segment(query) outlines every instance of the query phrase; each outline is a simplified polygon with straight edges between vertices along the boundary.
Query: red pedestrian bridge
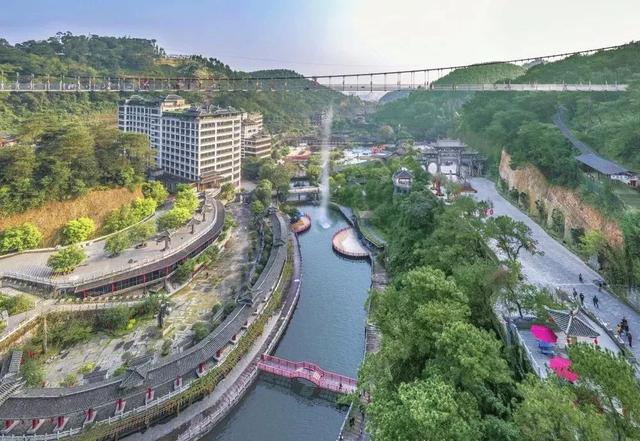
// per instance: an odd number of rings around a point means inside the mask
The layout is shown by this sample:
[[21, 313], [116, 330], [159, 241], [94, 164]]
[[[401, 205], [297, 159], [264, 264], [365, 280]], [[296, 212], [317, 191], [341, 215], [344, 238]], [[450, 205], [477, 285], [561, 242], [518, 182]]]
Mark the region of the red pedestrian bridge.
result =
[[258, 369], [280, 377], [295, 379], [304, 379], [314, 384], [320, 388], [334, 392], [347, 394], [355, 391], [357, 386], [355, 379], [345, 376], [324, 370], [317, 365], [309, 362], [294, 362], [267, 354], [263, 354], [258, 364]]

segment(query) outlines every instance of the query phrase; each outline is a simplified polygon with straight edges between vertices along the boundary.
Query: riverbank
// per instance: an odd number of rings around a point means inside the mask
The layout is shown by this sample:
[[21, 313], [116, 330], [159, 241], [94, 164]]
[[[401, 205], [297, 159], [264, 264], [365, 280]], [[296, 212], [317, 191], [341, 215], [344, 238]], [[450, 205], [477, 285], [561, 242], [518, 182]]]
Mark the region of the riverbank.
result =
[[[371, 282], [371, 269], [365, 262], [344, 259], [335, 254], [331, 246], [331, 238], [334, 232], [348, 225], [336, 213], [330, 212], [331, 228], [325, 229], [313, 221], [309, 231], [298, 237], [302, 256], [302, 285], [298, 305], [287, 329], [275, 352], [276, 356], [294, 361], [307, 361], [318, 364], [321, 368], [355, 378], [361, 362], [366, 323], [366, 311], [364, 307]], [[239, 403], [213, 431], [203, 438], [208, 441], [242, 441], [253, 439], [264, 441], [334, 441], [346, 414], [346, 407], [337, 405], [335, 401], [326, 399], [328, 395], [303, 382], [282, 381], [266, 375], [259, 375], [258, 379]], [[310, 206], [303, 209], [314, 219], [319, 218], [319, 208]]]

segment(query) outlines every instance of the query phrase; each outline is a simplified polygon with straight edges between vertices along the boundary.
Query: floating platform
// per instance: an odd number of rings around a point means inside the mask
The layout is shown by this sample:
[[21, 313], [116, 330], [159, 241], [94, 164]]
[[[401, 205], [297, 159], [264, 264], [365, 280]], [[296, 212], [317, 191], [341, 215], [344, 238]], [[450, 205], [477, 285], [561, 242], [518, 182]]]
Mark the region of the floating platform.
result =
[[332, 239], [332, 246], [335, 252], [346, 257], [357, 259], [364, 259], [369, 257], [369, 252], [361, 243], [358, 238], [356, 231], [350, 227], [346, 227], [336, 232]]
[[311, 219], [308, 215], [304, 214], [299, 220], [292, 224], [291, 223], [291, 228], [294, 233], [299, 234], [306, 232], [311, 226]]

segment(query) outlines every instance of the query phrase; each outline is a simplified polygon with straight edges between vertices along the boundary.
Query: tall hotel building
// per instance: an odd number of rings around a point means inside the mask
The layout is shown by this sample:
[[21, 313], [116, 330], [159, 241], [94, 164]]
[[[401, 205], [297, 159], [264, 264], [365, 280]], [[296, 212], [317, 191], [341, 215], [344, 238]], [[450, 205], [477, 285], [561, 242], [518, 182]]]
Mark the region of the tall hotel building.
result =
[[150, 100], [134, 95], [120, 104], [118, 114], [118, 126], [120, 130], [147, 134], [156, 153], [156, 165], [170, 181], [178, 182], [195, 183], [199, 189], [221, 186], [227, 182], [240, 187], [242, 131], [242, 113], [232, 108], [221, 108], [214, 106], [199, 107], [188, 105], [183, 98], [177, 95], [171, 95], [159, 100]]

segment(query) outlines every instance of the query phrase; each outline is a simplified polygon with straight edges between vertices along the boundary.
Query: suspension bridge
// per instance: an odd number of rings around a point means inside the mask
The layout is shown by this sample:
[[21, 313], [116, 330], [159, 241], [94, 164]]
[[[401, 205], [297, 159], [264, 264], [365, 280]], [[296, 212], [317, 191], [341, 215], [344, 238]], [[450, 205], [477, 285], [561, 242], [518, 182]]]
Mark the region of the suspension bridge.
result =
[[629, 85], [616, 82], [596, 83], [587, 78], [580, 81], [565, 82], [561, 79], [548, 83], [491, 82], [481, 78], [476, 82], [463, 84], [437, 80], [456, 70], [509, 64], [525, 66], [556, 61], [569, 57], [591, 55], [624, 47], [619, 45], [602, 48], [517, 59], [411, 70], [306, 76], [296, 75], [256, 75], [238, 73], [230, 77], [155, 77], [147, 75], [102, 77], [84, 76], [21, 75], [17, 73], [6, 74], [0, 70], [0, 92], [69, 92], [116, 92], [131, 93], [152, 92], [165, 93], [183, 91], [206, 92], [282, 92], [315, 91], [330, 89], [346, 93], [363, 92], [381, 92], [401, 90], [422, 90], [439, 92], [626, 92]]

